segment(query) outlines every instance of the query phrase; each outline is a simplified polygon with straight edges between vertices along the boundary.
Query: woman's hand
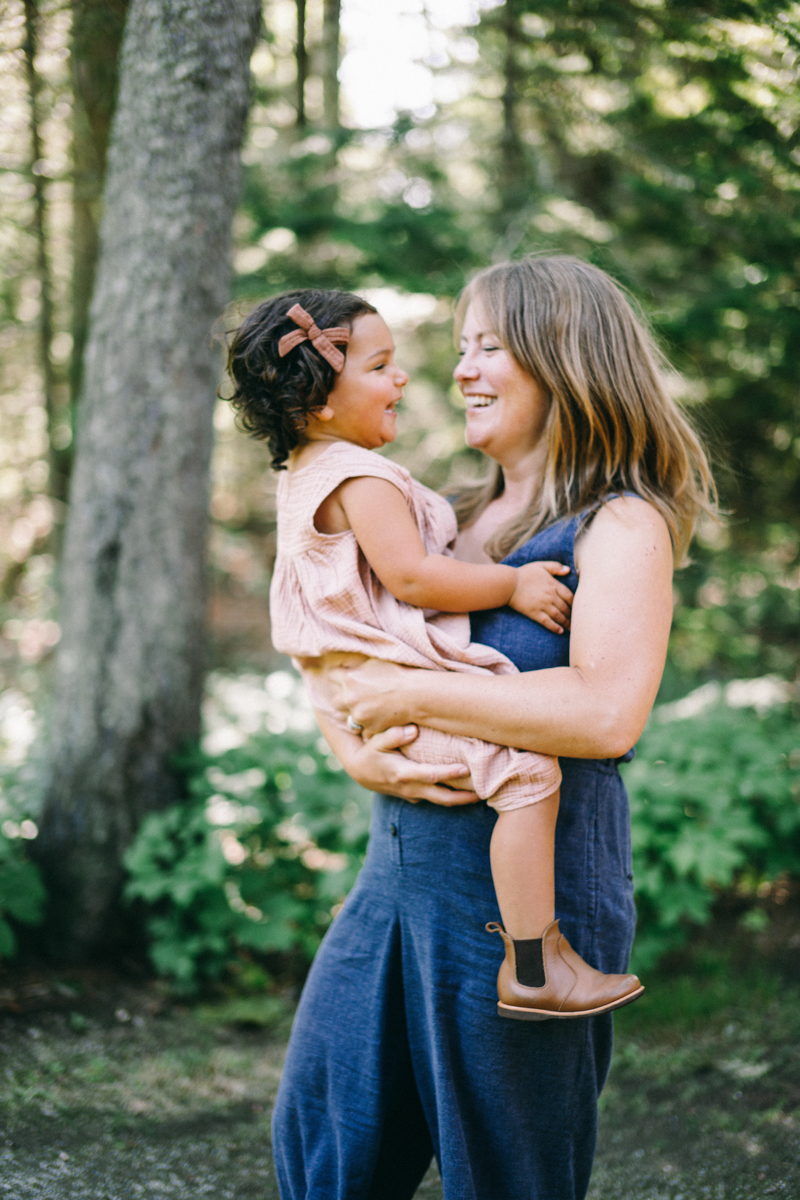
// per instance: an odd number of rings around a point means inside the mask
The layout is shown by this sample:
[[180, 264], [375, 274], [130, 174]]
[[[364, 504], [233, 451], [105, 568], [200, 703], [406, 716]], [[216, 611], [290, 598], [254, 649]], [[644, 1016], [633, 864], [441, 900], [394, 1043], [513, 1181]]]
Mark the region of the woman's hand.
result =
[[423, 799], [442, 806], [461, 806], [478, 802], [478, 796], [471, 790], [455, 790], [440, 785], [446, 781], [455, 782], [468, 774], [468, 768], [462, 764], [444, 765], [430, 765], [413, 762], [398, 752], [400, 747], [410, 744], [419, 734], [416, 726], [393, 727], [366, 740], [346, 732], [323, 715], [317, 713], [320, 727], [327, 741], [351, 777], [365, 789], [408, 800], [411, 804]]
[[372, 658], [353, 668], [336, 668], [328, 671], [328, 678], [339, 686], [338, 702], [343, 719], [349, 715], [363, 727], [364, 738], [367, 739], [392, 727], [411, 724], [417, 715], [414, 711], [410, 691], [413, 678], [420, 673], [428, 676], [430, 672]]

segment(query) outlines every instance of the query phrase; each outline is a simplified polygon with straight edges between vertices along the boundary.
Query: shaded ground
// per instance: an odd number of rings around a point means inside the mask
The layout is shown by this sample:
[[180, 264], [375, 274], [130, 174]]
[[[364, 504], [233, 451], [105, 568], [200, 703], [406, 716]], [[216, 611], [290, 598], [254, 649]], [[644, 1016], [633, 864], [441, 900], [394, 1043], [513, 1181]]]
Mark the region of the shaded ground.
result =
[[759, 1200], [767, 1196], [800, 1197], [800, 989], [783, 985], [776, 979], [725, 976], [698, 981], [692, 978], [658, 982], [638, 1004], [618, 1014], [616, 1025], [617, 1047], [609, 1083], [603, 1096], [599, 1148], [588, 1200]]
[[[132, 987], [111, 976], [66, 974], [0, 983], [0, 1200], [127, 1200], [142, 1197], [278, 1200], [269, 1150], [269, 1111], [278, 1081], [288, 1024], [273, 999], [238, 1002], [238, 1010], [170, 1007], [155, 985]], [[800, 992], [773, 981], [722, 976], [656, 983], [639, 1004], [619, 1014], [616, 1062], [604, 1098], [600, 1146], [589, 1200], [754, 1200], [769, 1196], [800, 1197]], [[440, 1200], [441, 1188], [433, 1171], [417, 1195]]]

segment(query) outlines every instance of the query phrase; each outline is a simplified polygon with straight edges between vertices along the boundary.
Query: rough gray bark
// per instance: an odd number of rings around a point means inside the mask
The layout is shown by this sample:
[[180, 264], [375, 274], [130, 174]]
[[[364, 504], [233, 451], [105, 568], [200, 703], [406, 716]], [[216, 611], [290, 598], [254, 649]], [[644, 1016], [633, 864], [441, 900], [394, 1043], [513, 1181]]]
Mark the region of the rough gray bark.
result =
[[506, 219], [525, 204], [529, 198], [527, 186], [525, 152], [519, 128], [519, 91], [522, 75], [518, 61], [519, 46], [522, 38], [520, 18], [522, 7], [519, 0], [506, 0], [500, 18], [501, 27], [505, 36], [505, 51], [503, 67], [504, 87], [502, 95], [503, 125], [500, 146], [500, 166], [499, 193], [501, 216]]
[[60, 415], [57, 399], [57, 380], [51, 352], [51, 346], [54, 330], [54, 315], [52, 273], [49, 253], [48, 208], [45, 177], [41, 169], [44, 152], [41, 131], [42, 118], [40, 96], [43, 85], [36, 66], [39, 43], [39, 26], [41, 17], [36, 0], [24, 0], [25, 36], [23, 46], [29, 103], [30, 175], [33, 185], [33, 227], [36, 249], [36, 273], [40, 287], [40, 309], [38, 325], [38, 352], [49, 437], [49, 491], [56, 499], [63, 500], [66, 486], [64, 453], [54, 446], [52, 434]]
[[89, 327], [89, 312], [98, 258], [100, 212], [111, 123], [117, 97], [119, 55], [129, 0], [74, 0], [70, 52], [70, 64], [73, 99], [71, 152], [73, 177], [73, 192], [71, 329], [73, 340], [69, 376], [71, 409], [75, 412], [82, 384], [83, 362]]
[[260, 21], [259, 0], [132, 0], [122, 48], [119, 97], [112, 132], [102, 217], [100, 258], [92, 310], [62, 575], [62, 624], [52, 716], [50, 771], [38, 851], [51, 895], [51, 950], [72, 962], [110, 949], [120, 937], [121, 856], [143, 815], [178, 799], [181, 787], [170, 764], [175, 752], [198, 733], [203, 657], [206, 515], [213, 404], [219, 362], [209, 328], [227, 300], [230, 227], [238, 192], [239, 154], [248, 101], [249, 61]]
[[328, 131], [336, 131], [340, 125], [339, 80], [338, 73], [340, 62], [340, 14], [341, 4], [340, 0], [324, 0], [323, 15], [322, 56], [323, 108], [323, 126]]

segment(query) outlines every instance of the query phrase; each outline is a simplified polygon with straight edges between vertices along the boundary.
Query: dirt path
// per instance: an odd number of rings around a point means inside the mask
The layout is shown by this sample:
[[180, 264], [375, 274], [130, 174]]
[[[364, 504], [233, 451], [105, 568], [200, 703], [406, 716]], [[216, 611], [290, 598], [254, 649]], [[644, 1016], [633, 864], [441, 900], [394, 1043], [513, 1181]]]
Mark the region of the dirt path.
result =
[[[131, 988], [111, 979], [66, 979], [24, 985], [40, 991], [39, 997], [0, 991], [6, 1010], [0, 1021], [0, 1200], [127, 1200], [162, 1197], [174, 1200], [278, 1200], [269, 1148], [269, 1114], [278, 1080], [287, 1030], [286, 1017], [269, 1031], [215, 1023], [213, 1012], [168, 1007], [153, 986]], [[731, 997], [707, 997], [707, 1011], [673, 1020], [658, 1008], [679, 1001], [669, 987], [619, 1016], [616, 1060], [604, 1099], [600, 1144], [589, 1200], [752, 1200], [800, 1196], [800, 994], [770, 986]], [[417, 1193], [426, 1200], [441, 1200], [440, 1182], [433, 1171]]]

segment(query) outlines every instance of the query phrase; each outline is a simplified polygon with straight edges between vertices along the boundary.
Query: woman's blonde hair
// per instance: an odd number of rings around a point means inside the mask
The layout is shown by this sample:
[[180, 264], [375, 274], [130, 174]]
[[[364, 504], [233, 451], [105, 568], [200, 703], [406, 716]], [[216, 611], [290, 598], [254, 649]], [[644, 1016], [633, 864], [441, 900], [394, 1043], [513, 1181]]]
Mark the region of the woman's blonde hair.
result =
[[[572, 256], [531, 257], [487, 268], [474, 277], [463, 292], [456, 309], [457, 335], [471, 302], [520, 365], [546, 390], [552, 401], [547, 423], [548, 455], [543, 483], [528, 508], [503, 526], [491, 537], [486, 550], [495, 560], [504, 557], [540, 529], [558, 519], [591, 509], [611, 493], [631, 491], [652, 503], [665, 518], [671, 534], [677, 565], [683, 563], [700, 512], [716, 513], [716, 493], [706, 455], [696, 433], [664, 385], [670, 367], [628, 293], [605, 272]], [[503, 489], [502, 469], [497, 465], [485, 483], [465, 488], [454, 500], [460, 525], [470, 525]]]

